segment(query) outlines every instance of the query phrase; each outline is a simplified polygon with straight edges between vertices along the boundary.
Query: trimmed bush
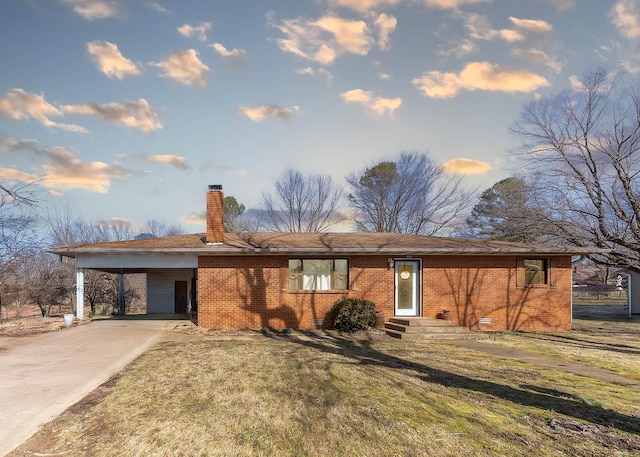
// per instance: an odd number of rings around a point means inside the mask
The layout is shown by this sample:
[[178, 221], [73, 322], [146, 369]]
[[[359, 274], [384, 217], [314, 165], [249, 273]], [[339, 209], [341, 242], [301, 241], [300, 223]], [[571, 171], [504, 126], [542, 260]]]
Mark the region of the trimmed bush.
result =
[[334, 328], [340, 331], [347, 332], [353, 332], [361, 330], [367, 330], [375, 325], [375, 305], [373, 302], [363, 299], [346, 298], [336, 302], [333, 306], [331, 312], [334, 322]]

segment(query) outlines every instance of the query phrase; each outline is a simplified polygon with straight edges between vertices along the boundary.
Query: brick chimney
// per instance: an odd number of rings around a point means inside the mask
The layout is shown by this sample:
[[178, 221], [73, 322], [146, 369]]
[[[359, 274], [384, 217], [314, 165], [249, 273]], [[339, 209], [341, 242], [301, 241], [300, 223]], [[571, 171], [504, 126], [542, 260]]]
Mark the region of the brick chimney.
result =
[[222, 185], [209, 185], [209, 190], [206, 197], [206, 244], [222, 244], [224, 237], [223, 219], [224, 204], [223, 206], [224, 196], [222, 190]]

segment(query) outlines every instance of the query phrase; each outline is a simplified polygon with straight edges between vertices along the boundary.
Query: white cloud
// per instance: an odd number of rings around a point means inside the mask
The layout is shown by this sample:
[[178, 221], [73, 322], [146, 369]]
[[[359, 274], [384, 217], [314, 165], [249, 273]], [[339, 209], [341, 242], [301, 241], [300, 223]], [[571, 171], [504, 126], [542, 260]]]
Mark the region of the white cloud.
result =
[[187, 224], [200, 225], [206, 225], [206, 211], [201, 212], [190, 212], [186, 214], [181, 217], [181, 221]]
[[595, 50], [595, 52], [599, 57], [605, 61], [615, 62], [625, 70], [630, 73], [640, 73], [640, 40], [626, 40], [624, 41], [613, 41], [606, 45], [602, 45]]
[[331, 85], [333, 80], [333, 76], [330, 72], [323, 68], [315, 69], [311, 67], [307, 67], [303, 68], [299, 68], [294, 71], [298, 74], [315, 76], [327, 85]]
[[299, 106], [294, 106], [290, 108], [285, 108], [272, 104], [265, 104], [258, 106], [251, 107], [249, 106], [240, 106], [238, 109], [239, 112], [255, 122], [261, 122], [266, 119], [272, 118], [284, 120], [288, 120], [295, 116], [299, 111]]
[[388, 80], [392, 79], [392, 76], [387, 73], [383, 72], [379, 72], [377, 73], [378, 79], [383, 80]]
[[122, 79], [127, 76], [140, 74], [140, 69], [130, 60], [122, 56], [116, 44], [104, 41], [95, 41], [87, 43], [87, 50], [91, 55], [99, 70], [109, 77], [114, 77], [118, 79]]
[[402, 98], [384, 98], [376, 95], [371, 91], [365, 91], [361, 89], [352, 89], [341, 94], [341, 97], [345, 103], [356, 103], [360, 104], [370, 111], [379, 116], [390, 115], [394, 113], [402, 104]]
[[388, 49], [389, 45], [390, 38], [390, 34], [394, 31], [397, 25], [397, 19], [393, 16], [383, 13], [382, 13], [375, 19], [374, 24], [378, 31], [379, 35], [378, 42], [379, 48], [383, 50]]
[[[553, 29], [552, 25], [547, 22], [542, 20], [522, 19], [511, 16], [508, 18], [514, 25], [515, 29], [493, 29], [487, 16], [471, 13], [456, 12], [456, 16], [464, 18], [465, 26], [470, 33], [470, 37], [476, 40], [489, 40], [500, 39], [510, 43], [524, 40], [531, 35], [543, 37], [549, 34]], [[458, 54], [465, 49], [461, 48], [456, 51], [449, 51], [449, 54]], [[468, 43], [465, 45], [468, 51], [473, 49], [473, 43]]]
[[444, 9], [457, 9], [461, 6], [475, 4], [491, 2], [493, 0], [423, 0], [426, 5], [430, 7]]
[[465, 19], [465, 26], [470, 33], [471, 37], [478, 40], [492, 40], [498, 38], [510, 42], [520, 41], [525, 39], [525, 36], [517, 30], [507, 29], [496, 30], [492, 28], [487, 16], [471, 13], [457, 13]]
[[40, 179], [37, 175], [21, 171], [16, 169], [0, 167], [0, 180], [6, 182], [15, 182], [32, 183], [37, 181]]
[[149, 163], [155, 163], [172, 166], [178, 169], [187, 171], [191, 169], [187, 162], [185, 157], [174, 155], [141, 155], [141, 161]]
[[0, 145], [0, 152], [6, 154], [17, 151], [22, 151], [31, 152], [37, 150], [38, 146], [37, 140], [33, 139], [18, 139], [11, 137], [6, 137]]
[[303, 68], [299, 68], [295, 70], [296, 74], [309, 75], [315, 75], [315, 70], [311, 67], [307, 67]]
[[611, 9], [611, 15], [613, 24], [616, 26], [620, 35], [630, 40], [640, 38], [640, 3], [636, 0], [618, 0]]
[[580, 91], [584, 90], [585, 86], [584, 85], [579, 77], [575, 75], [571, 75], [569, 78], [570, 85], [573, 91]]
[[4, 98], [0, 99], [0, 115], [5, 118], [15, 120], [26, 119], [30, 117], [35, 119], [44, 125], [49, 126], [55, 123], [49, 119], [49, 116], [62, 116], [63, 114], [54, 106], [46, 102], [43, 95], [32, 94], [28, 93], [21, 89], [13, 89], [8, 92]]
[[207, 84], [207, 80], [209, 72], [209, 67], [200, 60], [197, 52], [193, 49], [187, 49], [189, 50], [172, 53], [166, 60], [153, 64], [157, 67], [162, 69], [162, 76], [172, 79], [183, 84], [199, 87], [205, 87]]
[[475, 52], [477, 48], [476, 44], [472, 41], [467, 39], [463, 39], [450, 49], [440, 49], [436, 51], [437, 56], [449, 57], [451, 56], [462, 57]]
[[80, 189], [98, 193], [106, 193], [110, 186], [112, 180], [118, 180], [127, 178], [131, 176], [130, 172], [117, 164], [112, 165], [102, 162], [85, 162], [77, 158], [73, 158], [64, 164], [55, 164], [45, 165], [42, 185], [49, 188], [64, 189]]
[[522, 34], [516, 30], [506, 29], [502, 29], [497, 31], [495, 36], [496, 36], [508, 42], [522, 41], [526, 37]]
[[44, 126], [58, 128], [64, 130], [73, 132], [86, 133], [87, 131], [84, 127], [72, 124], [57, 123], [51, 120], [50, 117], [60, 117], [65, 116], [61, 110], [47, 102], [42, 95], [29, 93], [19, 88], [10, 90], [4, 98], [0, 98], [0, 117], [12, 120], [23, 120], [32, 118], [39, 122]]
[[367, 25], [362, 21], [355, 21], [331, 15], [327, 15], [314, 22], [318, 27], [332, 34], [334, 37], [339, 49], [351, 53], [362, 55], [366, 54], [371, 43], [371, 38], [368, 34], [367, 29]]
[[405, 0], [333, 0], [330, 2], [334, 5], [340, 6], [352, 9], [357, 11], [364, 12], [369, 10], [378, 8], [379, 6], [383, 7], [388, 6], [394, 6]]
[[558, 61], [553, 59], [540, 49], [531, 48], [529, 49], [513, 49], [512, 54], [516, 56], [524, 59], [532, 63], [546, 65], [557, 73], [559, 73], [562, 69], [563, 65]]
[[511, 92], [531, 92], [542, 86], [548, 86], [549, 82], [544, 77], [528, 71], [516, 70], [487, 62], [471, 62], [459, 74], [434, 71], [425, 72], [418, 78], [411, 80], [417, 89], [422, 92], [425, 96], [433, 98], [451, 98], [457, 96], [463, 91], [472, 91], [477, 90]]
[[171, 14], [171, 11], [170, 11], [161, 5], [156, 1], [155, 0], [151, 0], [146, 3], [147, 7], [163, 14]]
[[331, 85], [331, 84], [333, 80], [333, 76], [330, 72], [323, 68], [319, 68], [316, 72], [316, 76], [327, 85]]
[[67, 105], [62, 108], [65, 113], [92, 115], [104, 121], [114, 124], [121, 124], [141, 131], [145, 133], [150, 133], [163, 127], [149, 103], [144, 99], [140, 99], [136, 101], [126, 101], [122, 103], [113, 103], [99, 104], [91, 103], [80, 105]]
[[185, 24], [177, 28], [178, 32], [182, 35], [189, 38], [194, 38], [202, 42], [207, 42], [207, 37], [206, 32], [211, 29], [212, 24], [209, 22], [201, 22], [199, 26], [194, 26], [187, 24]]
[[424, 72], [421, 77], [413, 79], [412, 82], [416, 87], [420, 91], [427, 97], [436, 98], [449, 98], [457, 96], [464, 88], [464, 86], [457, 75], [453, 73], [447, 73], [436, 71], [430, 71], [428, 72]]
[[492, 169], [491, 165], [486, 162], [477, 161], [466, 158], [459, 158], [446, 161], [442, 166], [442, 170], [448, 174], [483, 174]]
[[14, 179], [25, 178], [27, 182], [32, 182], [35, 175], [39, 184], [47, 189], [78, 189], [101, 193], [107, 192], [112, 180], [125, 179], [132, 176], [132, 172], [115, 163], [110, 165], [100, 161], [92, 162], [86, 162], [79, 159], [68, 149], [61, 147], [41, 148], [35, 140], [17, 140], [9, 137], [4, 144], [10, 152], [25, 152], [46, 160], [50, 162], [42, 166], [42, 172], [37, 174], [27, 173], [14, 175]]
[[121, 7], [117, 1], [113, 0], [60, 0], [62, 3], [72, 7], [73, 11], [77, 14], [89, 20], [113, 18], [119, 17], [122, 14]]
[[287, 37], [276, 40], [281, 50], [324, 65], [331, 64], [338, 55], [349, 53], [359, 55], [366, 55], [374, 41], [365, 22], [361, 20], [344, 19], [332, 14], [326, 15], [314, 21], [303, 18], [284, 20], [278, 24], [273, 22], [273, 14], [269, 14], [268, 18], [271, 25], [281, 31]]
[[227, 48], [220, 43], [214, 43], [208, 46], [212, 47], [221, 57], [222, 57], [233, 66], [237, 68], [241, 68], [245, 65], [247, 58], [247, 52], [243, 49], [239, 49], [235, 48], [231, 50], [227, 50]]
[[517, 28], [525, 30], [532, 33], [544, 35], [550, 33], [553, 29], [551, 24], [543, 20], [521, 19], [511, 16], [510, 15], [509, 19]]

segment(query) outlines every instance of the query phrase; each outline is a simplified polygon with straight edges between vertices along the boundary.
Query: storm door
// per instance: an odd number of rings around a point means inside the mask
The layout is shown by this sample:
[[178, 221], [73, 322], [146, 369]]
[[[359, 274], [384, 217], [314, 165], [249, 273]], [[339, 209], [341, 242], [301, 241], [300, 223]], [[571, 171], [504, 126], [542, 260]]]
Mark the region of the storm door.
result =
[[415, 317], [420, 315], [420, 287], [421, 283], [420, 264], [420, 260], [405, 259], [394, 261], [395, 271], [395, 316]]

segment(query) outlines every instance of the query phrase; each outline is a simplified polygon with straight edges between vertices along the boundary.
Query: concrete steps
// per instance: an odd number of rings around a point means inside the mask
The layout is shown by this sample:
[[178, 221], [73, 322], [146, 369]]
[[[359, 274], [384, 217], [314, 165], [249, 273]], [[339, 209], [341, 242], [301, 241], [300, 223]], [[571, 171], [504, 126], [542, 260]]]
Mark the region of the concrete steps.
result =
[[385, 322], [385, 331], [387, 335], [396, 338], [408, 340], [427, 340], [448, 339], [463, 338], [471, 332], [467, 327], [461, 327], [453, 325], [451, 321], [437, 319], [414, 317], [394, 317]]

